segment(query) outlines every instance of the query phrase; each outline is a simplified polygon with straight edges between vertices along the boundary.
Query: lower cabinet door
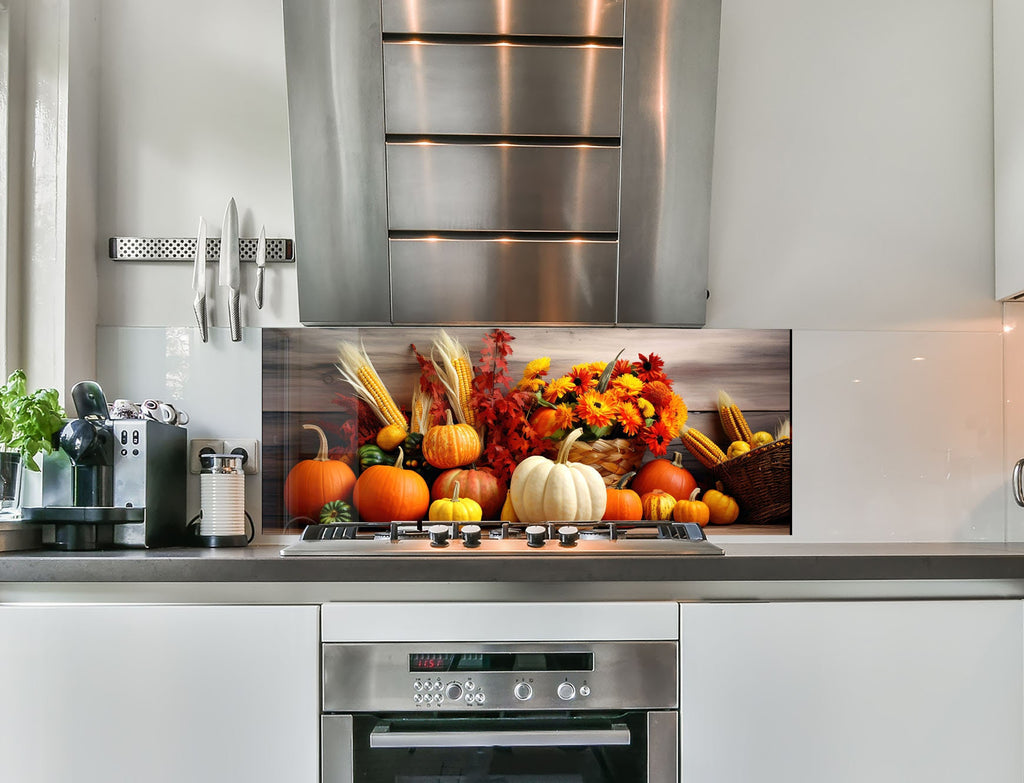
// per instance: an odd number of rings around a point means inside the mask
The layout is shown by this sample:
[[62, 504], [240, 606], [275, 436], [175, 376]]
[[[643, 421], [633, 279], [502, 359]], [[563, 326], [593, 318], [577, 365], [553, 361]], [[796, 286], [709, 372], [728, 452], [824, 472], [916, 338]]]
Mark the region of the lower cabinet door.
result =
[[1024, 779], [1022, 697], [1024, 619], [1020, 600], [701, 604], [681, 605], [681, 717], [683, 783], [960, 783], [967, 781], [1018, 783]]
[[61, 606], [0, 606], [0, 779], [22, 783], [222, 783], [234, 781], [249, 783], [314, 783], [318, 780], [319, 734], [318, 677], [318, 607], [294, 606], [59, 605]]

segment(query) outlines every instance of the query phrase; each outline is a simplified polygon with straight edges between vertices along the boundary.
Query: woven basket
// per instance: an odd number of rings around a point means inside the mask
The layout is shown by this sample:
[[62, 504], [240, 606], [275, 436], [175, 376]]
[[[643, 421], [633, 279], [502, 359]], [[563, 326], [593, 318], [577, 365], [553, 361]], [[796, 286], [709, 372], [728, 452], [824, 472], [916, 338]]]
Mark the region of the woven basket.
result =
[[766, 524], [788, 522], [791, 512], [791, 440], [786, 438], [755, 449], [743, 455], [718, 464], [713, 469], [714, 479], [721, 482], [727, 494], [735, 498], [740, 508], [739, 522], [754, 524]]
[[620, 438], [606, 440], [602, 439], [586, 442], [578, 440], [571, 445], [568, 456], [569, 461], [586, 464], [598, 470], [607, 486], [613, 486], [624, 474], [637, 470], [643, 459], [647, 447], [637, 439]]

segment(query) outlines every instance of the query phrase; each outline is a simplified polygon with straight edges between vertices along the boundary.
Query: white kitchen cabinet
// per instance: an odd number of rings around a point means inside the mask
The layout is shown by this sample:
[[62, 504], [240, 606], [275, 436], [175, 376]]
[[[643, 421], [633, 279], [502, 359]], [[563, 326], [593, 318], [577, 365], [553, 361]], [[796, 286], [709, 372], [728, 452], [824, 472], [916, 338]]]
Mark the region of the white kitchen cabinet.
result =
[[0, 607], [0, 779], [20, 783], [223, 783], [227, 781], [313, 783], [318, 780], [319, 734], [318, 664], [318, 608], [310, 606], [39, 605]]
[[1024, 2], [1020, 0], [993, 0], [993, 111], [994, 133], [994, 216], [995, 294], [997, 299], [1009, 299], [1024, 293], [1024, 222], [1020, 218], [1024, 203], [1024, 101], [1021, 96], [1024, 89]]
[[681, 714], [683, 783], [935, 783], [973, 781], [1020, 783], [1024, 774], [1022, 700], [1024, 618], [1021, 601], [957, 601], [702, 604], [681, 606]]

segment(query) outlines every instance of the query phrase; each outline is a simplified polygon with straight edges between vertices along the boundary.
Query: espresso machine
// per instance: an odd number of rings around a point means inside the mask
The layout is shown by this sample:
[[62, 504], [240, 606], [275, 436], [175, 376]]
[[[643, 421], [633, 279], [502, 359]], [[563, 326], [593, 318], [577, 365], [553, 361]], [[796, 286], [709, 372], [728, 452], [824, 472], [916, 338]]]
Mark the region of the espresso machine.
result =
[[43, 543], [63, 550], [86, 550], [113, 547], [156, 547], [182, 544], [186, 525], [187, 430], [183, 427], [147, 419], [111, 419], [105, 397], [98, 383], [83, 380], [71, 390], [77, 418], [69, 420], [59, 434], [59, 447], [44, 458], [42, 468], [42, 506], [22, 508], [23, 521], [42, 524]]

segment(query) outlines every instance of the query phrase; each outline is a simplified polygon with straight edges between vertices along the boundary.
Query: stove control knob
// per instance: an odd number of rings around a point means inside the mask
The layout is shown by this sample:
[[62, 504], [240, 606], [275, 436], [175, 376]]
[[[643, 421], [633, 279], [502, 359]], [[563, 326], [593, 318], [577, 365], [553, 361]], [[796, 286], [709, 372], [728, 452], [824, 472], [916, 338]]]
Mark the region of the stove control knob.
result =
[[457, 682], [452, 682], [447, 684], [445, 691], [446, 698], [450, 701], [457, 701], [461, 699], [463, 694], [463, 689], [461, 684]]
[[583, 684], [579, 689], [579, 695], [583, 697], [587, 697], [591, 694], [591, 690], [589, 686]]
[[428, 528], [428, 532], [430, 539], [430, 545], [433, 547], [444, 547], [448, 545], [449, 527], [445, 525], [437, 524], [439, 525], [433, 525]]
[[481, 526], [474, 524], [469, 524], [462, 527], [461, 533], [465, 547], [470, 548], [476, 547], [480, 545], [481, 537]]
[[519, 682], [514, 687], [513, 693], [516, 699], [520, 701], [527, 701], [533, 696], [533, 690], [529, 683], [525, 682]]
[[557, 687], [556, 691], [558, 698], [564, 701], [570, 701], [574, 699], [576, 695], [576, 690], [573, 684], [569, 682], [562, 682]]
[[557, 532], [559, 537], [559, 545], [568, 547], [575, 546], [579, 536], [579, 531], [576, 526], [566, 525], [558, 528]]
[[545, 526], [539, 525], [530, 525], [525, 530], [528, 547], [542, 547], [545, 542], [547, 532]]

